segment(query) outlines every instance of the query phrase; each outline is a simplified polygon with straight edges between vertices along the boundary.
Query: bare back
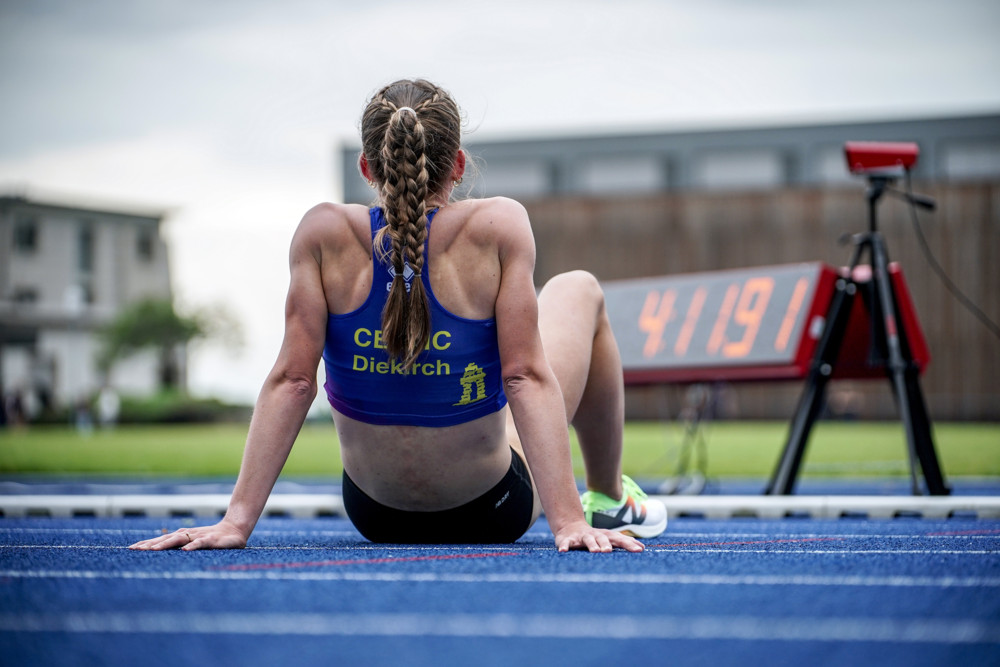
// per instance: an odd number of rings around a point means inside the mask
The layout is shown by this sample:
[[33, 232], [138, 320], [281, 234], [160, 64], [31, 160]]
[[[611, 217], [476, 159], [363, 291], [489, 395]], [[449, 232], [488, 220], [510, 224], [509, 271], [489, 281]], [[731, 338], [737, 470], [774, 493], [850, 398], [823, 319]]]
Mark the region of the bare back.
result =
[[[400, 509], [432, 511], [458, 506], [482, 494], [503, 477], [510, 462], [505, 410], [466, 423], [443, 428], [373, 425], [354, 420], [333, 410], [346, 471], [357, 484], [379, 502]], [[502, 278], [501, 261], [505, 223], [509, 214], [509, 199], [466, 200], [440, 208], [430, 227], [426, 268], [434, 295], [442, 306], [453, 314], [467, 319], [493, 319]], [[312, 236], [318, 243], [323, 287], [329, 313], [342, 314], [358, 309], [368, 297], [372, 285], [371, 232], [367, 207], [326, 205], [320, 216], [323, 231]]]

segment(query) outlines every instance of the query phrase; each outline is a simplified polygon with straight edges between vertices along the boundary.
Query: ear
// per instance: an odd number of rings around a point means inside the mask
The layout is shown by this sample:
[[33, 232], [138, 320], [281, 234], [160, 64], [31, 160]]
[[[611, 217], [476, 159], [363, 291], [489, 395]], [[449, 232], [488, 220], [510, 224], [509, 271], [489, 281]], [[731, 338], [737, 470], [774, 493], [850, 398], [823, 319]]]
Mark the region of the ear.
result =
[[460, 149], [456, 157], [450, 179], [453, 183], [461, 180], [465, 172], [466, 166], [466, 154], [464, 149]]
[[363, 152], [359, 159], [359, 165], [360, 171], [364, 179], [370, 183], [374, 180], [371, 175], [370, 166], [366, 157]]

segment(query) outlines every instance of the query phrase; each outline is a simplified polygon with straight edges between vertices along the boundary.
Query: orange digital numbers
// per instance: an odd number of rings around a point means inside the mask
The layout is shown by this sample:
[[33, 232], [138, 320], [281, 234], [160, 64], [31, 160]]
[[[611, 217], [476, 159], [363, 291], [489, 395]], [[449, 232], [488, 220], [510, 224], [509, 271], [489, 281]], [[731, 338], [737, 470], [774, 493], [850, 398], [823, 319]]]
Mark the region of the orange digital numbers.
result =
[[620, 280], [605, 283], [607, 317], [613, 328], [627, 382], [646, 383], [662, 381], [683, 382], [730, 377], [738, 379], [791, 377], [804, 372], [817, 332], [810, 325], [825, 310], [835, 287], [836, 270], [819, 262]]
[[739, 341], [729, 342], [723, 346], [722, 352], [725, 357], [732, 358], [744, 357], [750, 352], [758, 333], [774, 287], [774, 280], [769, 277], [759, 277], [748, 279], [742, 290], [733, 318], [736, 324], [744, 327], [743, 337]]
[[791, 280], [781, 276], [748, 273], [707, 278], [699, 282], [688, 281], [668, 287], [647, 286], [636, 297], [635, 305], [642, 304], [637, 319], [639, 337], [634, 339], [634, 354], [649, 362], [664, 363], [718, 364], [726, 360], [743, 362], [785, 353], [792, 345], [792, 338], [803, 313], [813, 277], [800, 275]]
[[805, 296], [809, 286], [809, 278], [799, 278], [797, 282], [774, 344], [774, 350], [782, 352], [787, 348], [790, 338], [793, 329], [804, 301]]
[[691, 303], [688, 308], [686, 316], [682, 327], [674, 348], [675, 354], [680, 357], [684, 356], [687, 352], [699, 318], [706, 299], [708, 289], [704, 287], [698, 287], [694, 292]]
[[711, 355], [717, 354], [725, 339], [725, 333], [729, 323], [736, 300], [740, 292], [739, 284], [731, 284], [727, 290], [707, 344], [707, 352]]
[[663, 335], [666, 326], [673, 314], [673, 306], [677, 293], [673, 290], [667, 290], [661, 294], [657, 291], [652, 291], [648, 293], [638, 321], [640, 330], [646, 333], [647, 337], [643, 349], [643, 356], [647, 358], [654, 356], [661, 348]]

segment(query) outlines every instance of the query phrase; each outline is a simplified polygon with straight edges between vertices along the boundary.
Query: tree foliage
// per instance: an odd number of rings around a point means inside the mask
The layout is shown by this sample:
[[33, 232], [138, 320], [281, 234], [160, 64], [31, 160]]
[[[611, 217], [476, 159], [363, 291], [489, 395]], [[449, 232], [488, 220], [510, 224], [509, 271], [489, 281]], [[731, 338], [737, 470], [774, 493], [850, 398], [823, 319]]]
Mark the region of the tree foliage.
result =
[[195, 339], [207, 336], [213, 328], [205, 315], [181, 316], [175, 311], [171, 300], [147, 299], [128, 306], [100, 332], [103, 345], [98, 357], [98, 367], [107, 374], [117, 361], [142, 350], [154, 349], [158, 352], [160, 368], [160, 383], [165, 388], [178, 388], [180, 377], [178, 355], [180, 348]]

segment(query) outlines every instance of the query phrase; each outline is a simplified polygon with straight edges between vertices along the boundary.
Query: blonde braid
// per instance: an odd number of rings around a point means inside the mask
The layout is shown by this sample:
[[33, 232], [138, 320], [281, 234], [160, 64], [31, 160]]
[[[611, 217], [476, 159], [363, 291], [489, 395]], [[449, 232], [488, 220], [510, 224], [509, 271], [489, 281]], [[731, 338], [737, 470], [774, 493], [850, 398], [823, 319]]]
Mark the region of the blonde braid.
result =
[[[382, 187], [387, 225], [380, 233], [387, 233], [391, 240], [390, 262], [396, 272], [383, 314], [383, 338], [390, 354], [402, 360], [404, 368], [410, 368], [430, 339], [430, 316], [429, 305], [421, 277], [424, 264], [423, 248], [427, 235], [426, 203], [428, 175], [426, 166], [424, 129], [414, 111], [396, 109], [393, 113], [386, 136], [382, 154], [386, 177]], [[403, 273], [407, 264], [416, 274], [408, 289]], [[377, 247], [384, 247], [377, 238]]]
[[[447, 93], [430, 82], [418, 79], [396, 81], [379, 90], [368, 103], [363, 114], [361, 126], [363, 150], [368, 169], [366, 175], [379, 186], [379, 198], [387, 223], [374, 238], [374, 250], [380, 260], [392, 266], [395, 274], [382, 315], [382, 337], [391, 356], [402, 360], [408, 369], [427, 345], [431, 330], [429, 302], [421, 277], [425, 266], [424, 248], [427, 238], [427, 215], [428, 201], [445, 191], [461, 146], [461, 116], [457, 106]], [[403, 274], [407, 266], [416, 273], [408, 291]]]

